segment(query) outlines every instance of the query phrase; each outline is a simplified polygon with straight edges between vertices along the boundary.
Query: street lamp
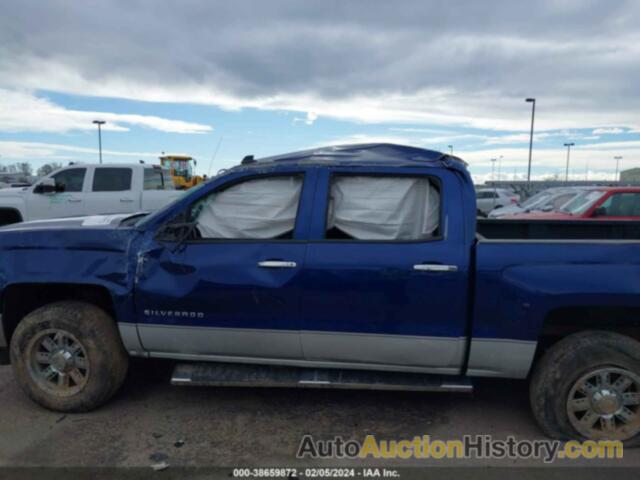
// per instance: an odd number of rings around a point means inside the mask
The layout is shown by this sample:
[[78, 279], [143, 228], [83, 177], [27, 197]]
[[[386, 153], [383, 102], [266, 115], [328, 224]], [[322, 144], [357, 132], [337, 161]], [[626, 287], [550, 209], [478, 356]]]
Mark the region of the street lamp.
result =
[[570, 148], [576, 144], [572, 142], [570, 143], [564, 143], [564, 146], [567, 147], [567, 156], [566, 163], [565, 182], [569, 181], [568, 180], [569, 165], [570, 157]]
[[536, 98], [527, 98], [524, 100], [528, 103], [532, 103], [531, 127], [530, 132], [529, 154], [528, 163], [527, 179], [527, 183], [530, 184], [531, 171], [532, 157], [532, 147], [533, 139], [534, 125]]
[[101, 126], [106, 123], [105, 121], [101, 120], [95, 120], [92, 122], [98, 126], [99, 147], [99, 163], [102, 164], [102, 156], [101, 135]]
[[496, 158], [492, 158], [491, 160], [492, 164], [492, 170], [491, 177], [492, 181], [495, 181], [494, 171], [495, 167], [495, 163], [497, 159]]
[[619, 169], [619, 164], [620, 160], [624, 157], [620, 156], [615, 156], [614, 158], [616, 161], [616, 167], [614, 181], [619, 181], [618, 175]]
[[453, 147], [452, 145], [448, 145], [449, 151], [450, 151], [450, 155], [453, 155]]
[[498, 161], [498, 181], [502, 180], [501, 179], [501, 165], [503, 157], [504, 156], [500, 155]]

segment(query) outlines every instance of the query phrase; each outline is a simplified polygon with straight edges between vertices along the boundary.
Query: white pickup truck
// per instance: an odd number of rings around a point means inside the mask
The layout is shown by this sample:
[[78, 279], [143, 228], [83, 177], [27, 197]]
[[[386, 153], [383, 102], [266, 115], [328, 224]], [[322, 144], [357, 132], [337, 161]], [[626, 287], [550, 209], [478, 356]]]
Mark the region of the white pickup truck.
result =
[[62, 168], [41, 179], [32, 186], [0, 190], [0, 225], [42, 219], [104, 214], [127, 213], [158, 210], [184, 193], [175, 189], [169, 172], [155, 165], [138, 163], [136, 164], [78, 164]]

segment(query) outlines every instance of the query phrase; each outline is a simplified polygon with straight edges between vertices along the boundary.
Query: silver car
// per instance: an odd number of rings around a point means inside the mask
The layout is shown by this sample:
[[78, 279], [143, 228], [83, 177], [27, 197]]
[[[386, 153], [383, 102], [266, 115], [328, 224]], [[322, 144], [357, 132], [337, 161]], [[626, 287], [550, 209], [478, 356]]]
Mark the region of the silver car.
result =
[[579, 194], [591, 187], [554, 187], [542, 191], [534, 195], [521, 204], [517, 203], [501, 208], [494, 209], [489, 213], [488, 218], [500, 218], [509, 215], [533, 211], [550, 211], [559, 210], [565, 205], [571, 201]]
[[484, 188], [476, 190], [476, 199], [478, 211], [487, 214], [495, 209], [501, 209], [504, 207], [511, 205], [516, 205], [519, 197], [516, 194], [509, 190], [498, 188]]

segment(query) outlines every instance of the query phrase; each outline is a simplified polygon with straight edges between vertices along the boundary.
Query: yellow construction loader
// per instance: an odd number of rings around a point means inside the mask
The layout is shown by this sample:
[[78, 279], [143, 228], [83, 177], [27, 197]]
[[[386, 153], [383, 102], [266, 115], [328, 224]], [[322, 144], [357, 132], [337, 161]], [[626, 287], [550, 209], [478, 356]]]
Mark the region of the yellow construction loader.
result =
[[193, 174], [193, 166], [197, 165], [196, 161], [192, 156], [177, 154], [167, 154], [159, 157], [161, 162], [162, 167], [169, 170], [173, 180], [176, 189], [188, 189], [202, 182], [204, 178]]

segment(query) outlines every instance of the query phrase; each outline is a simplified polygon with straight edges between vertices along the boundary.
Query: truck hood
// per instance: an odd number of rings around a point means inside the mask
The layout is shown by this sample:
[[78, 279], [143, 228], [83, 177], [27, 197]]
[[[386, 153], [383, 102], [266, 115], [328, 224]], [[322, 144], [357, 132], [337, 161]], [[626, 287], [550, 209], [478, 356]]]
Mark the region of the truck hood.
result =
[[507, 215], [511, 215], [519, 213], [524, 211], [524, 209], [517, 205], [509, 205], [504, 207], [495, 209], [490, 212], [488, 216], [490, 218], [499, 218]]
[[532, 219], [549, 220], [578, 219], [581, 217], [576, 216], [566, 213], [554, 211], [550, 212], [532, 211], [530, 212], [524, 212], [503, 217], [503, 218], [514, 219]]
[[5, 198], [19, 197], [23, 198], [29, 187], [10, 187], [8, 188], [0, 188], [0, 201]]
[[59, 283], [103, 285], [111, 291], [125, 294], [129, 291], [137, 263], [130, 256], [135, 250], [134, 243], [141, 237], [142, 232], [128, 226], [119, 227], [122, 221], [131, 215], [122, 214], [45, 220], [13, 224], [0, 229], [0, 289], [5, 287], [8, 283]]
[[146, 211], [134, 214], [128, 213], [123, 214], [101, 215], [48, 219], [31, 221], [12, 224], [0, 228], [0, 236], [3, 232], [18, 231], [51, 230], [85, 229], [86, 228], [109, 229], [117, 228], [125, 218], [146, 214]]

